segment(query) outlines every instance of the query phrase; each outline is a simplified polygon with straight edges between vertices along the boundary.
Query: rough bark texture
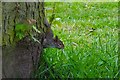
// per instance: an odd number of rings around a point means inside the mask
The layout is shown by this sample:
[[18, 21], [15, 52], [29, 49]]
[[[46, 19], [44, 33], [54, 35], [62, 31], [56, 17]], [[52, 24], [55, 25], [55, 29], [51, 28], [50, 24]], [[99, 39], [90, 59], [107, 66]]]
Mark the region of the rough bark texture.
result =
[[[36, 71], [40, 57], [41, 54], [43, 50], [43, 46], [42, 43], [44, 35], [44, 31], [45, 29], [43, 21], [45, 16], [44, 13], [44, 6], [43, 2], [35, 3], [26, 3], [28, 2], [20, 3], [4, 3], [6, 2], [2, 3], [2, 26], [3, 26], [2, 30], [3, 36], [2, 40], [3, 46], [2, 48], [3, 52], [3, 69], [2, 74], [3, 72], [3, 78], [28, 78], [33, 77], [32, 74], [33, 73]], [[31, 40], [29, 36], [27, 36], [17, 42], [15, 42], [16, 33], [15, 28], [17, 23], [25, 23], [26, 18], [27, 19], [35, 19], [36, 21], [35, 25], [37, 29], [41, 30], [43, 32], [40, 34], [36, 33], [38, 34], [34, 37], [40, 41], [40, 43], [36, 42], [32, 40]]]
[[28, 39], [27, 37], [22, 40], [18, 42], [16, 46], [8, 46], [4, 48], [3, 46], [3, 77], [12, 78], [30, 78], [30, 76], [32, 77], [31, 73], [35, 73], [34, 72], [37, 68], [39, 59], [42, 52], [42, 48], [41, 45], [40, 45], [37, 43], [32, 41], [26, 40]]

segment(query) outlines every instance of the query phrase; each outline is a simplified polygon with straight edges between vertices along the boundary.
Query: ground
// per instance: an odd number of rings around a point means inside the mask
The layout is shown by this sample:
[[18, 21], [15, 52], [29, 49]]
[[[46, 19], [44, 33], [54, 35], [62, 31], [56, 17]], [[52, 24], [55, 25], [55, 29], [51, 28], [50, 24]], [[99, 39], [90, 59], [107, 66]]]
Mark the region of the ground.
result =
[[[56, 3], [55, 10], [55, 18], [53, 22], [52, 27], [53, 30], [55, 35], [58, 35], [60, 39], [64, 42], [65, 48], [62, 50], [51, 48], [49, 48], [45, 49], [43, 57], [44, 57], [45, 62], [47, 62], [48, 66], [47, 68], [41, 68], [42, 66], [39, 67], [38, 74], [35, 76], [44, 76], [46, 72], [49, 73], [48, 79], [49, 78], [56, 78], [54, 77], [68, 78], [115, 78], [117, 77], [119, 72], [118, 69], [118, 44], [117, 46], [118, 40], [118, 4], [117, 2], [111, 3], [113, 2], [107, 3], [103, 2], [95, 3], [91, 3], [69, 2], [65, 3], [61, 2], [62, 3]], [[45, 3], [46, 13], [48, 19], [50, 18], [52, 14], [52, 10], [54, 3]], [[43, 64], [44, 66], [44, 61]]]

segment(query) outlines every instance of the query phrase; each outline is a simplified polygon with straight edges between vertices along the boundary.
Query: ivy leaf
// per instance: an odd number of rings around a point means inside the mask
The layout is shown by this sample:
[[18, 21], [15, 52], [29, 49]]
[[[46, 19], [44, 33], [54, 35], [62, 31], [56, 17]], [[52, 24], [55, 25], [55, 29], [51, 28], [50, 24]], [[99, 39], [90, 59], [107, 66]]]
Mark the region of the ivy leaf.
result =
[[18, 32], [17, 31], [16, 36], [18, 39], [22, 39], [24, 37], [24, 33], [20, 32]]
[[20, 31], [24, 32], [30, 30], [32, 28], [28, 25], [19, 23], [17, 24], [16, 25], [15, 29], [16, 31]]
[[32, 27], [31, 26], [26, 24], [18, 23], [18, 25], [17, 23], [15, 27], [16, 35], [17, 39], [22, 39], [26, 34], [27, 36], [26, 32], [30, 32], [30, 30]]

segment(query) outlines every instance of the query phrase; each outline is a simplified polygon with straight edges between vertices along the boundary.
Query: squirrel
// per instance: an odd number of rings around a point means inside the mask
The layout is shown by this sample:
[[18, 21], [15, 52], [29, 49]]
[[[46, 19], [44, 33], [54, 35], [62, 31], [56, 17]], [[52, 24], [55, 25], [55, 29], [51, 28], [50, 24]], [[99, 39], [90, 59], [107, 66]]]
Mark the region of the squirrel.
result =
[[[47, 19], [46, 18], [45, 16], [43, 23], [45, 26], [46, 30], [44, 36], [42, 44], [43, 42], [43, 48], [54, 48], [63, 49], [64, 48], [64, 44], [63, 43], [58, 37], [59, 36], [55, 36], [54, 38], [53, 32], [51, 28], [51, 25], [49, 24]], [[36, 22], [36, 20], [32, 19], [27, 19], [27, 22], [30, 24], [32, 24]]]
[[43, 47], [46, 48], [50, 48], [48, 47], [54, 48], [63, 49], [64, 48], [64, 44], [63, 43], [58, 37], [59, 36], [55, 36], [54, 38], [53, 32], [51, 28], [51, 26], [48, 22], [46, 18], [44, 18], [44, 24], [46, 28], [45, 37], [43, 41]]

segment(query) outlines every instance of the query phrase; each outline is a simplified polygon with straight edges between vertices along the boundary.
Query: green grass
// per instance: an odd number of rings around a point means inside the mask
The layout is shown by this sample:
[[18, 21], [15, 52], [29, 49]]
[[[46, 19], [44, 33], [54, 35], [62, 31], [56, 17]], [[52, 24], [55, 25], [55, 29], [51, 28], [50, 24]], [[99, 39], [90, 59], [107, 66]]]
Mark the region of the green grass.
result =
[[[72, 3], [68, 2], [70, 3], [56, 3], [55, 12], [55, 18], [56, 18], [53, 22], [52, 28], [54, 32], [54, 34], [59, 36], [60, 39], [64, 42], [65, 48], [62, 50], [50, 48], [44, 50], [43, 58], [43, 62], [41, 62], [41, 65], [36, 75], [36, 77], [59, 78], [57, 77], [64, 78], [114, 78], [118, 77], [118, 72], [119, 74], [118, 67], [118, 28], [117, 30], [118, 22], [118, 3], [74, 3], [76, 2]], [[45, 5], [47, 9], [49, 8], [50, 9], [45, 11], [48, 18], [48, 19], [51, 17], [52, 13], [52, 8], [54, 3], [45, 3]], [[96, 29], [95, 30], [91, 31], [92, 28]], [[46, 63], [49, 66], [45, 66]], [[56, 19], [60, 18], [59, 19], [59, 20]]]

